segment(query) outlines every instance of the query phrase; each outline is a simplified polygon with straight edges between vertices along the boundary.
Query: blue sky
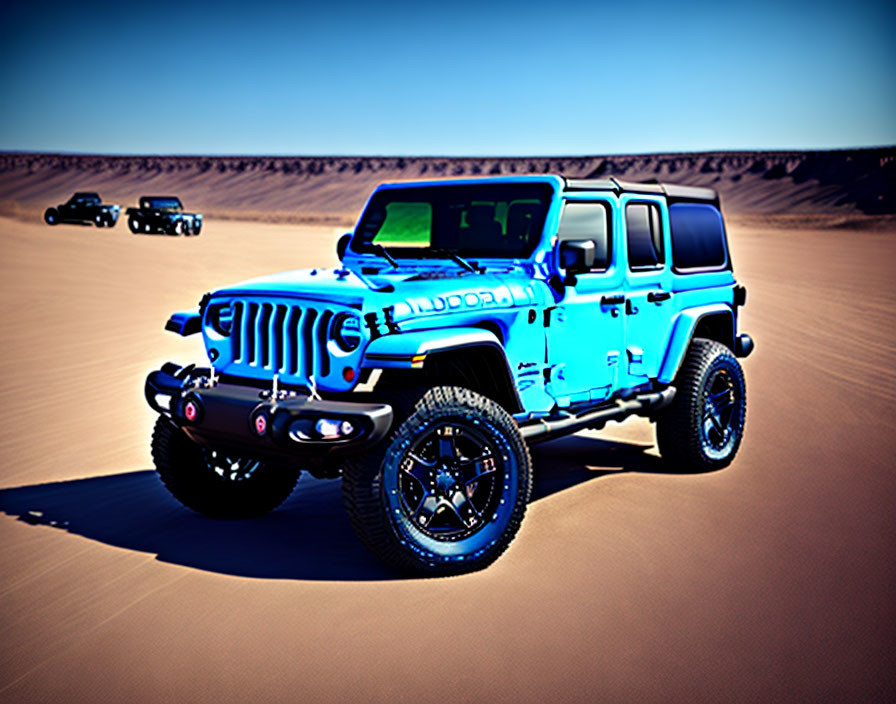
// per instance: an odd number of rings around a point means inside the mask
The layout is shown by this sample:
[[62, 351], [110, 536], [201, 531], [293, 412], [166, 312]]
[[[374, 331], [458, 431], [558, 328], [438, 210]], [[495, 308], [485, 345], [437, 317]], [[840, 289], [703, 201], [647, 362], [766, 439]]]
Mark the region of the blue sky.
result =
[[214, 3], [162, 2], [132, 6], [88, 2], [6, 4], [0, 17], [0, 149], [134, 154], [561, 155], [740, 149], [832, 148], [896, 144], [896, 2], [627, 3], [425, 2]]

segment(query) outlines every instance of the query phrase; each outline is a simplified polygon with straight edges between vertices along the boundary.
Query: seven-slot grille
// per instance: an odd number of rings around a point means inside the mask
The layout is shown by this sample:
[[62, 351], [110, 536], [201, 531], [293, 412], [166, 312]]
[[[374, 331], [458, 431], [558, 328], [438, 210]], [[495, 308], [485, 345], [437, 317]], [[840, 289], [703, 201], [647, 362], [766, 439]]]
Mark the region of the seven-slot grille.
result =
[[329, 310], [319, 310], [308, 305], [289, 305], [281, 303], [260, 303], [245, 301], [238, 301], [233, 304], [232, 343], [234, 364], [268, 370], [273, 373], [300, 377], [304, 379], [326, 377], [330, 372], [330, 360], [326, 350], [329, 325], [335, 314]]

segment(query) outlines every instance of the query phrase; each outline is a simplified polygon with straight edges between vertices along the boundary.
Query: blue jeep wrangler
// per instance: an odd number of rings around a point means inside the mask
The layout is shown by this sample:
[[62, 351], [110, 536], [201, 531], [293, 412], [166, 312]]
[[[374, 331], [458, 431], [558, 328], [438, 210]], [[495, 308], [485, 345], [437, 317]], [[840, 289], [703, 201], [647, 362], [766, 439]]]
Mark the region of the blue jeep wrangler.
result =
[[483, 568], [501, 555], [517, 532], [531, 494], [532, 470], [527, 445], [639, 414], [655, 421], [659, 452], [672, 469], [697, 473], [729, 465], [741, 444], [746, 406], [744, 374], [737, 358], [750, 354], [753, 340], [737, 331], [738, 308], [745, 303], [745, 289], [736, 285], [717, 193], [703, 188], [606, 180], [575, 180], [549, 175], [383, 184], [372, 194], [354, 231], [339, 241], [340, 269], [287, 271], [205, 294], [197, 311], [173, 314], [166, 328], [183, 335], [202, 333], [211, 366], [200, 368], [169, 363], [146, 378], [146, 398], [159, 415], [151, 447], [157, 470], [172, 494], [188, 507], [211, 516], [230, 518], [265, 514], [289, 497], [302, 468], [317, 477], [342, 477], [345, 505], [359, 537], [374, 553], [401, 570], [427, 574], [450, 574]]

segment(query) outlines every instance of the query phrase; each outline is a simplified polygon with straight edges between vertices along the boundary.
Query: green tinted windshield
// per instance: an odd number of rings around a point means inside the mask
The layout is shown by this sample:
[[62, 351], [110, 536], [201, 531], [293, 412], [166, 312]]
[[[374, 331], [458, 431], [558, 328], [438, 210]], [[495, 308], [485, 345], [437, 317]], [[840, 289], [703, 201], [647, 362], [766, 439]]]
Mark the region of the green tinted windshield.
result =
[[553, 190], [547, 183], [522, 183], [504, 184], [484, 183], [479, 184], [394, 188], [384, 189], [376, 193], [362, 216], [351, 248], [357, 252], [368, 251], [372, 246], [383, 245], [395, 256], [404, 257], [438, 256], [439, 251], [453, 251], [464, 257], [522, 258], [530, 256], [541, 235], [547, 210]]

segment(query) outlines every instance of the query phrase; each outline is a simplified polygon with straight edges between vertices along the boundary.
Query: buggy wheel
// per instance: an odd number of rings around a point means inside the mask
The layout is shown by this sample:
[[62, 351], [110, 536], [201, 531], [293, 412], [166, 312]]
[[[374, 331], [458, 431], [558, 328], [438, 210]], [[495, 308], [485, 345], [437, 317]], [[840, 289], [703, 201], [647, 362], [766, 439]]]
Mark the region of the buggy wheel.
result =
[[475, 571], [489, 565], [501, 555], [513, 539], [521, 523], [531, 492], [531, 462], [528, 450], [512, 417], [494, 401], [462, 387], [437, 387], [426, 392], [409, 411], [405, 421], [400, 413], [388, 438], [373, 451], [349, 460], [344, 467], [343, 496], [351, 521], [362, 542], [381, 559], [403, 571], [433, 576]]
[[157, 419], [152, 439], [152, 456], [160, 478], [173, 496], [185, 506], [205, 515], [216, 518], [244, 518], [264, 515], [278, 506], [289, 497], [300, 475], [299, 469], [269, 463], [217, 449], [202, 447], [191, 441], [181, 429], [164, 415]]
[[44, 214], [44, 219], [47, 224], [51, 225], [55, 225], [59, 222], [59, 217], [58, 212], [56, 208], [48, 208]]
[[733, 461], [742, 441], [746, 412], [746, 391], [744, 373], [738, 361], [726, 346], [711, 340], [694, 338], [673, 384], [677, 391], [672, 403], [657, 415], [656, 434], [660, 454], [670, 467], [680, 472], [704, 472], [723, 468]]
[[135, 217], [131, 217], [128, 221], [129, 228], [134, 235], [140, 232], [142, 227], [141, 223], [139, 219]]

